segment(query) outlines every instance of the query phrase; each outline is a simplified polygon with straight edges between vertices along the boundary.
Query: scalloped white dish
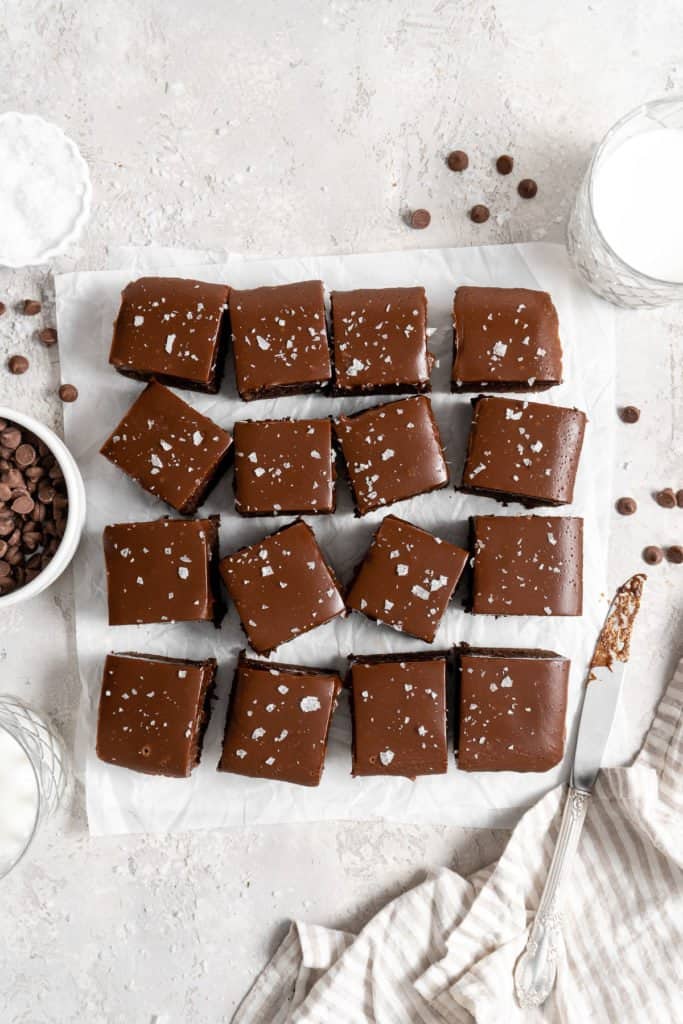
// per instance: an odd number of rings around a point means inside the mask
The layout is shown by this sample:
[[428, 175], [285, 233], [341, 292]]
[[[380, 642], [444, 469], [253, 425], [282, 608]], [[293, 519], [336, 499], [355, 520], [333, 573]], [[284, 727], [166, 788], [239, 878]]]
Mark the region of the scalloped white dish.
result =
[[92, 191], [89, 169], [76, 144], [56, 125], [38, 116], [11, 111], [0, 115], [0, 266], [16, 268], [44, 263], [62, 252], [78, 238], [90, 214]]

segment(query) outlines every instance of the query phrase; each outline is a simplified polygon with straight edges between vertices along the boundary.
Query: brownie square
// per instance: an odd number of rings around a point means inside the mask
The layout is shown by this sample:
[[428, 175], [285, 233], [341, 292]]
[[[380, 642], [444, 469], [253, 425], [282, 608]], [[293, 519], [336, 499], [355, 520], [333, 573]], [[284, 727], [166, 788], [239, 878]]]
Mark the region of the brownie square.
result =
[[544, 390], [560, 383], [562, 379], [562, 350], [557, 313], [549, 294], [542, 291], [518, 288], [466, 287], [456, 289], [453, 311], [454, 349], [451, 390], [455, 392], [478, 391], [485, 387], [487, 391], [533, 391]]
[[331, 378], [331, 366], [325, 313], [323, 285], [321, 281], [307, 281], [296, 283], [243, 290], [231, 289], [229, 302], [237, 387], [240, 397], [245, 401], [321, 390], [327, 386]]
[[251, 646], [258, 653], [267, 654], [283, 643], [344, 613], [344, 602], [333, 571], [326, 562], [311, 528], [300, 519], [251, 546], [240, 549], [220, 562], [220, 571], [228, 592], [234, 603]]
[[489, 496], [501, 501], [517, 501], [528, 507], [547, 505], [556, 506], [571, 503], [587, 418], [580, 410], [512, 399], [480, 396], [472, 401], [474, 409], [461, 491]]
[[460, 717], [457, 756], [458, 768], [467, 771], [545, 772], [560, 762], [564, 752], [567, 694], [570, 660], [552, 652], [538, 650], [469, 648], [458, 654], [460, 701]]
[[447, 655], [407, 654], [398, 656], [384, 655], [351, 658], [349, 670], [353, 729], [353, 776], [386, 775], [404, 776], [413, 779], [420, 775], [442, 774], [447, 771], [447, 730], [446, 709]]
[[141, 393], [100, 450], [105, 457], [153, 495], [158, 497], [182, 514], [193, 514], [202, 503], [226, 467], [231, 453], [232, 440], [229, 433], [198, 412], [164, 386], [153, 380]]
[[320, 669], [298, 667], [249, 659], [241, 651], [231, 691], [222, 756], [217, 770], [257, 778], [273, 779], [307, 786], [318, 786], [322, 777], [330, 724], [341, 688], [341, 681], [338, 674]]
[[229, 334], [227, 307], [229, 291], [228, 286], [178, 278], [144, 277], [128, 284], [122, 292], [121, 304], [114, 328], [109, 361], [121, 374], [146, 381], [152, 377], [169, 385], [210, 393], [219, 392]]
[[116, 653], [107, 655], [104, 669], [97, 730], [97, 755], [102, 761], [148, 774], [182, 778], [187, 777], [200, 761], [203, 741], [210, 713], [210, 700], [214, 686], [217, 664], [213, 658], [201, 662], [134, 653]]
[[473, 562], [471, 609], [475, 614], [514, 615], [579, 616], [582, 612], [583, 578], [583, 519], [574, 517], [511, 516], [477, 516], [470, 519]]
[[388, 514], [375, 532], [372, 542], [347, 595], [347, 608], [364, 613], [368, 617], [430, 643], [434, 640], [436, 633], [468, 558], [468, 552], [442, 540], [404, 520]]
[[346, 466], [355, 501], [356, 513], [361, 516], [376, 509], [410, 497], [445, 487], [450, 479], [437, 425], [433, 416], [429, 397], [419, 396], [373, 407], [349, 416], [340, 416], [335, 423], [335, 432]]
[[243, 516], [332, 513], [335, 509], [335, 458], [332, 441], [332, 425], [330, 419], [241, 421], [234, 424], [235, 460], [235, 509]]
[[408, 392], [419, 393], [431, 390], [430, 373], [433, 360], [427, 349], [427, 301], [424, 287], [403, 287], [331, 292], [331, 305], [334, 346], [334, 389], [338, 395], [355, 395]]
[[126, 523], [106, 526], [103, 539], [108, 591], [109, 625], [185, 621], [212, 621], [219, 626], [225, 610], [221, 596], [218, 572], [218, 538], [219, 516], [201, 520], [177, 520], [163, 519], [152, 522]]

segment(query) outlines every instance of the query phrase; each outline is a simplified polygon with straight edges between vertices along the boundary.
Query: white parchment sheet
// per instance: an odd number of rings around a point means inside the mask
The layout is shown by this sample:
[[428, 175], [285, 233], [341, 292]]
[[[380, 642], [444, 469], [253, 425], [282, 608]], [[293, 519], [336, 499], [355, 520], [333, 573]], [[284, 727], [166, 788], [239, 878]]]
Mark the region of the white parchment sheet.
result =
[[[210, 623], [108, 627], [101, 533], [107, 523], [153, 519], [170, 512], [97, 453], [100, 446], [143, 386], [116, 374], [107, 361], [112, 326], [123, 285], [143, 272], [188, 276], [246, 287], [320, 277], [329, 289], [421, 284], [427, 289], [432, 350], [437, 358], [432, 401], [455, 482], [460, 478], [469, 422], [470, 398], [449, 394], [453, 289], [461, 284], [533, 287], [549, 290], [558, 308], [564, 349], [564, 384], [537, 397], [540, 401], [583, 408], [589, 420], [573, 506], [547, 512], [585, 517], [584, 615], [581, 619], [476, 617], [463, 612], [459, 589], [441, 625], [434, 647], [439, 650], [460, 641], [483, 645], [551, 648], [572, 658], [568, 728], [572, 732], [583, 675], [607, 605], [606, 568], [614, 431], [614, 329], [612, 311], [579, 283], [560, 245], [532, 244], [289, 259], [245, 260], [235, 256], [211, 265], [188, 263], [193, 254], [151, 250], [129, 256], [125, 270], [66, 274], [57, 278], [57, 308], [63, 378], [79, 386], [80, 400], [65, 409], [67, 441], [82, 470], [89, 500], [86, 531], [75, 565], [77, 640], [83, 691], [79, 749], [86, 773], [89, 824], [93, 834], [157, 831], [327, 819], [371, 819], [479, 826], [512, 826], [521, 811], [566, 774], [566, 764], [544, 774], [458, 772], [452, 759], [447, 775], [408, 780], [386, 777], [351, 779], [351, 728], [345, 697], [334, 717], [324, 777], [317, 789], [217, 773], [228, 694], [238, 650], [245, 644], [234, 607], [218, 631]], [[214, 655], [219, 661], [218, 693], [200, 766], [189, 780], [152, 778], [98, 762], [94, 750], [95, 724], [103, 661], [107, 651], [137, 651], [198, 659]], [[347, 654], [430, 650], [429, 646], [353, 614], [282, 645], [272, 659], [343, 670]], [[243, 404], [236, 395], [230, 357], [224, 387], [217, 397], [184, 392], [186, 400], [229, 430], [238, 418], [322, 416], [369, 406], [390, 398], [333, 399], [305, 395]], [[451, 488], [394, 505], [391, 511], [457, 544], [465, 544], [468, 515], [480, 513], [521, 514], [521, 505], [501, 506], [490, 499], [461, 495]], [[326, 555], [346, 583], [386, 509], [356, 520], [345, 480], [339, 480], [337, 514], [309, 518]], [[227, 553], [274, 530], [289, 519], [240, 519], [233, 509], [231, 470], [200, 512], [221, 514], [221, 553]]]

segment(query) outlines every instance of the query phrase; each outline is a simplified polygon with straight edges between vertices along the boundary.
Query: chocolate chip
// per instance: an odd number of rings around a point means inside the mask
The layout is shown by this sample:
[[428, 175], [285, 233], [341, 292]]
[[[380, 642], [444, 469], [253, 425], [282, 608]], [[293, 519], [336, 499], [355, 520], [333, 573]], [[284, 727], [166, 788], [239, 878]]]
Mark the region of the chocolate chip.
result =
[[638, 422], [640, 415], [640, 411], [636, 406], [629, 405], [620, 409], [619, 414], [621, 419], [624, 423], [631, 424]]
[[10, 499], [11, 495], [11, 488], [4, 482], [0, 482], [0, 502], [6, 502]]
[[514, 165], [514, 161], [512, 157], [506, 154], [499, 156], [496, 162], [496, 170], [502, 175], [507, 175], [511, 173]]
[[35, 300], [25, 299], [22, 304], [21, 309], [22, 313], [27, 316], [34, 316], [40, 313], [42, 308], [41, 303]]
[[647, 547], [643, 550], [642, 557], [647, 564], [654, 565], [659, 564], [663, 558], [663, 552], [661, 547], [652, 545]]
[[616, 503], [616, 510], [620, 515], [629, 516], [635, 513], [637, 509], [637, 503], [632, 497], [620, 497]]
[[18, 514], [23, 515], [29, 515], [33, 510], [35, 503], [29, 494], [21, 494], [13, 502], [11, 506], [12, 510]]
[[12, 426], [7, 426], [0, 434], [0, 442], [4, 448], [8, 449], [12, 452], [18, 447], [21, 442], [21, 433], [19, 429]]
[[683, 489], [676, 490], [676, 502], [678, 507], [683, 508]]
[[468, 156], [464, 151], [458, 150], [454, 150], [448, 154], [447, 160], [447, 164], [450, 169], [455, 172], [460, 172], [466, 169], [469, 164], [469, 160]]
[[47, 504], [51, 503], [55, 497], [56, 493], [55, 489], [48, 482], [42, 482], [38, 489], [38, 497], [41, 502]]
[[410, 225], [415, 229], [424, 229], [428, 227], [431, 221], [431, 215], [427, 209], [418, 209], [413, 211], [410, 217]]
[[8, 549], [8, 545], [6, 541], [0, 539], [0, 558], [3, 558], [6, 553]]
[[524, 179], [519, 182], [517, 189], [520, 196], [525, 199], [529, 199], [536, 196], [538, 189], [537, 183], [532, 179]]
[[668, 546], [666, 552], [666, 556], [668, 561], [674, 564], [679, 564], [683, 563], [683, 546], [679, 545]]
[[17, 447], [15, 454], [15, 460], [18, 466], [22, 468], [27, 468], [31, 466], [35, 463], [37, 455], [34, 447], [26, 442]]
[[470, 219], [474, 222], [479, 224], [487, 221], [490, 216], [490, 211], [484, 204], [476, 204], [469, 212]]
[[12, 355], [9, 359], [7, 364], [10, 372], [15, 375], [20, 375], [26, 372], [29, 368], [29, 361], [24, 355]]
[[11, 572], [11, 567], [9, 563], [3, 559], [0, 559], [0, 577], [7, 577]]
[[1, 302], [0, 303], [0, 316], [4, 315], [6, 311], [6, 307], [5, 303]]
[[676, 507], [676, 496], [671, 488], [665, 488], [655, 494], [655, 499], [658, 505], [664, 508], [670, 509]]
[[61, 400], [66, 403], [74, 402], [78, 397], [78, 390], [73, 384], [62, 384], [59, 389], [58, 393]]
[[38, 332], [38, 338], [43, 345], [50, 347], [57, 343], [58, 337], [57, 332], [55, 328], [47, 327], [49, 328], [44, 328]]

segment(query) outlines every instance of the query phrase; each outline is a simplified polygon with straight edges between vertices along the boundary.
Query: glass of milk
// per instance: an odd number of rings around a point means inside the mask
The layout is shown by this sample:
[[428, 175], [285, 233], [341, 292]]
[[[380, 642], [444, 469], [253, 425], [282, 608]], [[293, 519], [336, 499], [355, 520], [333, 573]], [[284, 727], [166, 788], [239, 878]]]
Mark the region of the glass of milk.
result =
[[0, 694], [0, 879], [7, 875], [25, 854], [43, 823], [57, 808], [64, 794], [67, 780], [65, 755], [61, 742], [44, 720], [24, 703], [13, 697]]
[[683, 96], [648, 103], [627, 114], [610, 129], [596, 150], [578, 193], [567, 231], [568, 250], [576, 266], [592, 289], [604, 298], [618, 305], [633, 308], [651, 307], [683, 301], [683, 188], [680, 181], [683, 171]]

